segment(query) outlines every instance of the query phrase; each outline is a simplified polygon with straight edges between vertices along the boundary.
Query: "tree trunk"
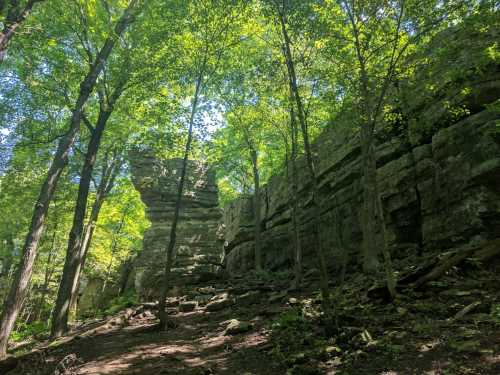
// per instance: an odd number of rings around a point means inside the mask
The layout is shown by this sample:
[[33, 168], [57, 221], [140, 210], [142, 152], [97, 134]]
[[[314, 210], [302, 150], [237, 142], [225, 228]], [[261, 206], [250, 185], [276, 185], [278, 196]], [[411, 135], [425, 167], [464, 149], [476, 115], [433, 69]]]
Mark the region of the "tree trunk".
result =
[[257, 153], [255, 149], [251, 147], [251, 157], [253, 170], [254, 186], [254, 212], [255, 216], [254, 225], [254, 232], [255, 240], [254, 238], [255, 250], [255, 268], [258, 272], [262, 270], [262, 261], [261, 238], [261, 199], [260, 178]]
[[302, 134], [303, 138], [307, 164], [312, 186], [313, 231], [316, 244], [321, 280], [321, 289], [323, 301], [323, 305], [328, 309], [330, 305], [330, 293], [328, 283], [328, 274], [321, 236], [321, 221], [318, 191], [318, 186], [313, 155], [309, 139], [308, 132], [302, 100], [298, 88], [294, 64], [290, 47], [291, 44], [286, 27], [286, 21], [284, 13], [278, 10], [279, 16], [284, 43], [284, 52], [290, 84], [296, 104]]
[[[378, 253], [380, 248], [383, 255], [387, 286], [393, 300], [396, 295], [396, 281], [393, 269], [391, 254], [388, 247], [385, 220], [381, 197], [378, 188], [375, 152], [373, 145], [373, 139], [362, 139], [362, 143], [366, 145], [362, 147], [363, 169], [363, 219], [364, 223], [363, 227], [363, 239], [365, 252], [364, 263], [364, 267], [365, 271], [372, 272], [378, 268]], [[379, 236], [376, 235], [379, 231]]]
[[95, 86], [98, 77], [117, 40], [116, 35], [120, 36], [128, 25], [133, 19], [133, 12], [138, 0], [132, 0], [116, 26], [113, 34], [108, 37], [86, 76], [81, 84], [78, 98], [73, 109], [68, 132], [59, 142], [53, 161], [37, 200], [23, 249], [23, 255], [18, 267], [8, 296], [5, 301], [0, 323], [0, 359], [6, 356], [8, 340], [24, 300], [29, 283], [31, 279], [33, 266], [36, 257], [38, 246], [43, 230], [48, 208], [59, 179], [68, 161], [69, 152], [79, 130], [83, 108]]
[[28, 1], [24, 8], [20, 9], [16, 3], [18, 1], [11, 1], [13, 9], [9, 9], [3, 29], [0, 32], [0, 64], [3, 62], [8, 45], [13, 36], [15, 32], [19, 27], [25, 20], [30, 13], [35, 3], [40, 2], [45, 0], [28, 0]]
[[[384, 259], [387, 287], [393, 300], [396, 294], [396, 278], [393, 271], [392, 261], [387, 242], [386, 229], [382, 203], [378, 188], [375, 150], [374, 145], [374, 138], [375, 130], [386, 92], [390, 82], [390, 78], [394, 69], [394, 49], [389, 69], [379, 94], [373, 92], [368, 72], [359, 29], [357, 25], [353, 7], [347, 2], [343, 2], [348, 14], [353, 33], [355, 50], [360, 69], [361, 125], [361, 139], [363, 183], [363, 209], [362, 213], [363, 247], [363, 270], [368, 273], [374, 272], [378, 267], [378, 255], [380, 246]], [[381, 240], [377, 241], [377, 230], [380, 231]], [[400, 24], [402, 12], [398, 21], [398, 31]]]
[[300, 225], [298, 217], [298, 178], [297, 163], [296, 163], [298, 152], [298, 131], [296, 121], [295, 112], [293, 106], [293, 92], [292, 94], [290, 106], [290, 125], [292, 138], [291, 147], [291, 184], [290, 182], [292, 193], [292, 225], [294, 249], [294, 281], [293, 288], [300, 288], [302, 280], [302, 250], [300, 240]]
[[188, 160], [190, 152], [193, 135], [193, 129], [195, 116], [197, 109], [199, 97], [201, 90], [204, 68], [204, 64], [197, 79], [194, 97], [193, 99], [189, 123], [188, 136], [185, 147], [183, 160], [182, 162], [181, 175], [179, 181], [175, 207], [174, 212], [174, 216], [172, 222], [169, 241], [167, 249], [167, 258], [164, 273], [162, 289], [159, 304], [159, 311], [158, 315], [159, 319], [159, 330], [165, 330], [167, 325], [166, 300], [170, 285], [171, 270], [173, 262], [173, 253], [176, 241], [176, 230], [179, 218], [187, 168]]
[[80, 285], [81, 277], [85, 264], [87, 256], [95, 229], [99, 214], [105, 199], [112, 189], [114, 185], [114, 182], [120, 169], [118, 165], [120, 159], [115, 159], [109, 166], [105, 166], [103, 169], [99, 185], [88, 222], [85, 228], [83, 238], [81, 245], [81, 258], [79, 263], [77, 266], [72, 288], [70, 307], [70, 313], [72, 312], [76, 313], [78, 298], [78, 293]]
[[381, 246], [381, 242], [377, 237], [377, 224], [379, 223], [376, 194], [376, 168], [374, 156], [372, 149], [373, 146], [369, 136], [363, 133], [367, 133], [366, 125], [362, 125], [361, 133], [362, 151], [362, 170], [363, 204], [362, 219], [363, 241], [363, 269], [365, 273], [373, 273], [377, 271], [379, 267], [378, 255]]
[[113, 106], [120, 96], [123, 90], [122, 81], [117, 87], [109, 99], [109, 103], [105, 103], [104, 95], [101, 96], [101, 104], [98, 119], [95, 127], [92, 131], [91, 138], [88, 145], [84, 163], [80, 177], [79, 189], [74, 213], [73, 224], [69, 236], [66, 258], [64, 266], [52, 319], [52, 324], [51, 333], [52, 337], [58, 337], [66, 333], [71, 301], [72, 297], [76, 292], [77, 279], [84, 255], [83, 253], [85, 249], [82, 245], [84, 230], [84, 224], [90, 186], [93, 171], [103, 134], [108, 120], [113, 110]]
[[[43, 307], [46, 296], [48, 293], [48, 289], [51, 279], [53, 268], [53, 258], [56, 247], [57, 230], [58, 226], [58, 220], [56, 215], [51, 245], [47, 259], [45, 267], [44, 281], [42, 287], [39, 300], [36, 306], [35, 319], [40, 321], [43, 311]], [[54, 206], [54, 211], [57, 216], [57, 205]]]

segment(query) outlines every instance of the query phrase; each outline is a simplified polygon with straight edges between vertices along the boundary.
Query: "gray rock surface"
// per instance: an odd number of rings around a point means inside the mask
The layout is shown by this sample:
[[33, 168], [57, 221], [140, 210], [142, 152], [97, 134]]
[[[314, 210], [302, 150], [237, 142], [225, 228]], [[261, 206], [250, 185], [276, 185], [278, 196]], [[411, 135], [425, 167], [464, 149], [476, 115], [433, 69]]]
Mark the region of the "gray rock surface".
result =
[[[175, 262], [172, 270], [173, 274], [172, 281], [175, 286], [181, 287], [187, 283], [193, 282], [198, 274], [215, 271], [214, 263], [221, 261], [222, 242], [217, 233], [222, 213], [218, 206], [218, 193], [214, 172], [203, 162], [189, 161], [188, 166], [186, 183], [183, 196], [180, 217], [177, 228], [177, 237], [175, 249]], [[171, 222], [173, 217], [178, 184], [182, 163], [182, 159], [159, 160], [152, 153], [135, 151], [130, 155], [134, 187], [139, 191], [146, 208], [146, 215], [151, 224], [144, 235], [143, 250], [136, 262], [136, 288], [143, 297], [152, 297], [158, 294], [169, 238]]]
[[[499, 114], [493, 111], [483, 110], [435, 132], [431, 139], [410, 147], [403, 134], [377, 145], [378, 180], [384, 207], [389, 245], [394, 256], [401, 257], [421, 249], [425, 252], [448, 249], [472, 242], [484, 242], [500, 237], [500, 134], [498, 126]], [[360, 147], [356, 139], [339, 145], [328, 132], [319, 137], [316, 147], [322, 217], [322, 232], [329, 264], [337, 267], [346, 259], [352, 263], [360, 262], [362, 234], [360, 222], [362, 191], [360, 176]], [[286, 177], [278, 174], [272, 177], [263, 190], [263, 254], [265, 267], [272, 270], [290, 266], [292, 252], [290, 202]], [[225, 208], [226, 242], [225, 246], [227, 267], [230, 274], [243, 273], [253, 268], [254, 255], [251, 207], [247, 196]], [[311, 236], [310, 188], [306, 168], [299, 168], [301, 241], [306, 266], [317, 268], [315, 252]]]

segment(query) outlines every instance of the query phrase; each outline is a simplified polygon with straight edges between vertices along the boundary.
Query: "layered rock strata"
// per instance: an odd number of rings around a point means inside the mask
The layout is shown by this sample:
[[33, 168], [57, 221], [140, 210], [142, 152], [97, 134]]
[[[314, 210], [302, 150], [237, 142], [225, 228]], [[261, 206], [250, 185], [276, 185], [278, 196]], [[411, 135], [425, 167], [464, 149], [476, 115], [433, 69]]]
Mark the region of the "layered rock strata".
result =
[[[192, 281], [198, 275], [215, 270], [215, 264], [221, 261], [222, 241], [218, 236], [217, 232], [221, 217], [221, 211], [218, 206], [218, 193], [214, 173], [205, 163], [189, 160], [177, 232], [172, 282], [174, 286], [181, 286]], [[131, 156], [132, 175], [133, 184], [139, 192], [146, 207], [146, 215], [151, 225], [144, 234], [143, 250], [136, 261], [135, 267], [136, 279], [136, 289], [143, 295], [147, 296], [157, 294], [166, 257], [166, 253], [174, 211], [182, 163], [181, 159], [160, 160], [148, 152], [134, 152]]]
[[[486, 242], [500, 237], [500, 114], [494, 110], [482, 110], [436, 132], [412, 147], [403, 133], [377, 145], [377, 163], [378, 181], [384, 207], [389, 245], [394, 256], [404, 256], [411, 252], [424, 252], [455, 248], [464, 244]], [[361, 166], [361, 152], [358, 140], [354, 139], [340, 145], [330, 133], [324, 133], [315, 145], [320, 193], [322, 228], [322, 236], [330, 265], [337, 266], [347, 261], [356, 262], [360, 260], [362, 236], [360, 220], [362, 203]], [[283, 174], [274, 176], [262, 190], [263, 257], [266, 268], [275, 269], [290, 266], [292, 261], [291, 206], [288, 178]], [[227, 268], [230, 273], [240, 273], [253, 268], [253, 222], [251, 197], [243, 197], [226, 207], [224, 215], [226, 234], [225, 248]], [[299, 159], [299, 195], [301, 239], [305, 263], [314, 266], [316, 257], [311, 236], [311, 196], [310, 181], [304, 159]]]

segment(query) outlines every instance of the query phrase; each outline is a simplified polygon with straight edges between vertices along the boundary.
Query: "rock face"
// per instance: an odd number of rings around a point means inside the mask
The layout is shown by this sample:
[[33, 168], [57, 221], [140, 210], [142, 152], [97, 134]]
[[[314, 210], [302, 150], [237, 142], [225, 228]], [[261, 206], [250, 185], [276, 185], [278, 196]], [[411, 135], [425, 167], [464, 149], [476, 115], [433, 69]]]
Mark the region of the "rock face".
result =
[[[431, 42], [428, 51], [423, 51], [425, 64], [416, 63], [415, 74], [411, 79], [401, 81], [387, 94], [387, 123], [378, 123], [375, 142], [378, 185], [382, 200], [388, 245], [395, 259], [411, 254], [436, 252], [471, 244], [490, 247], [500, 238], [500, 68], [497, 59], [483, 59], [484, 52], [496, 46], [499, 28], [485, 28], [485, 32], [471, 33], [469, 28], [458, 25], [440, 32]], [[361, 229], [362, 187], [361, 149], [357, 135], [352, 132], [354, 111], [336, 119], [335, 123], [319, 136], [313, 147], [319, 190], [319, 204], [321, 212], [321, 231], [325, 254], [331, 268], [349, 264], [357, 266], [361, 259], [362, 233]], [[261, 194], [263, 265], [270, 270], [289, 267], [293, 264], [292, 251], [291, 198], [288, 177], [283, 173], [271, 177]], [[225, 208], [225, 260], [229, 274], [242, 273], [254, 267], [252, 197], [242, 197]], [[312, 236], [311, 180], [304, 158], [298, 158], [298, 217], [304, 265], [312, 270], [318, 264]], [[433, 53], [444, 48], [447, 56]], [[416, 62], [423, 57], [416, 54]]]
[[[218, 238], [217, 232], [222, 213], [218, 207], [218, 193], [214, 173], [203, 163], [189, 160], [187, 175], [177, 233], [172, 281], [174, 286], [180, 287], [189, 282], [198, 274], [214, 271], [214, 263], [220, 262], [222, 247], [222, 240]], [[166, 257], [165, 252], [168, 244], [182, 162], [182, 159], [160, 160], [150, 153], [135, 151], [131, 156], [133, 182], [146, 206], [146, 215], [151, 224], [144, 236], [143, 250], [136, 262], [136, 289], [144, 296], [148, 297], [159, 293], [159, 285]]]
[[[378, 180], [384, 207], [389, 244], [394, 257], [405, 256], [410, 252], [449, 249], [466, 243], [488, 241], [500, 237], [500, 132], [498, 127], [499, 113], [492, 110], [482, 110], [438, 131], [430, 138], [411, 146], [403, 134], [378, 144], [377, 151]], [[330, 265], [340, 265], [344, 261], [356, 262], [360, 260], [362, 235], [360, 221], [362, 202], [360, 147], [356, 139], [343, 144], [336, 143], [332, 136], [325, 132], [316, 145], [317, 168], [319, 179], [322, 222], [322, 236]], [[263, 256], [266, 269], [277, 269], [291, 265], [292, 248], [290, 196], [286, 176], [273, 176], [262, 191], [263, 233]], [[252, 269], [254, 253], [253, 244], [251, 198], [243, 197], [226, 208], [224, 215], [226, 231], [225, 253], [229, 273], [239, 273]], [[310, 186], [306, 167], [299, 165], [299, 187], [301, 239], [305, 263], [315, 267], [316, 258], [311, 236]]]

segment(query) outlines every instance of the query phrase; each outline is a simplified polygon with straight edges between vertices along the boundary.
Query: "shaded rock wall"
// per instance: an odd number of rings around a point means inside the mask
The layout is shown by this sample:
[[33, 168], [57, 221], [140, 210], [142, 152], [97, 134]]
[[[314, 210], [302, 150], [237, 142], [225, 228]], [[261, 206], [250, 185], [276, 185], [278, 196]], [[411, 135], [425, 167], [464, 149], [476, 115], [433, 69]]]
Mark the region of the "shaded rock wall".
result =
[[[177, 228], [177, 236], [172, 280], [174, 285], [181, 286], [192, 281], [193, 277], [205, 272], [214, 271], [214, 262], [220, 262], [223, 241], [216, 235], [221, 216], [221, 211], [218, 206], [218, 193], [214, 173], [203, 162], [189, 161], [186, 183], [183, 196], [180, 216]], [[171, 224], [173, 217], [178, 184], [182, 163], [182, 159], [158, 160], [149, 152], [135, 152], [131, 155], [132, 177], [133, 184], [140, 193], [142, 200], [146, 206], [146, 215], [151, 224], [144, 235], [143, 250], [135, 262], [136, 288], [141, 294], [147, 296], [158, 293], [161, 275], [166, 258], [165, 254], [169, 239]]]
[[[404, 256], [410, 252], [446, 249], [474, 241], [486, 241], [500, 237], [500, 134], [498, 126], [500, 116], [498, 112], [483, 110], [436, 132], [432, 137], [412, 147], [403, 133], [377, 145], [378, 179], [384, 207], [390, 247], [395, 257]], [[337, 266], [347, 259], [355, 263], [360, 260], [362, 235], [360, 221], [362, 202], [360, 147], [356, 139], [340, 144], [327, 131], [316, 144], [322, 220], [322, 236], [330, 265]], [[286, 175], [273, 176], [263, 190], [262, 208], [263, 216], [263, 254], [265, 266], [270, 270], [290, 266], [292, 249], [290, 197]], [[226, 231], [225, 256], [229, 272], [234, 274], [253, 268], [253, 245], [251, 197], [242, 197], [225, 208], [224, 216]], [[301, 237], [305, 263], [315, 267], [316, 260], [311, 235], [310, 189], [305, 161], [301, 159], [299, 163]]]

